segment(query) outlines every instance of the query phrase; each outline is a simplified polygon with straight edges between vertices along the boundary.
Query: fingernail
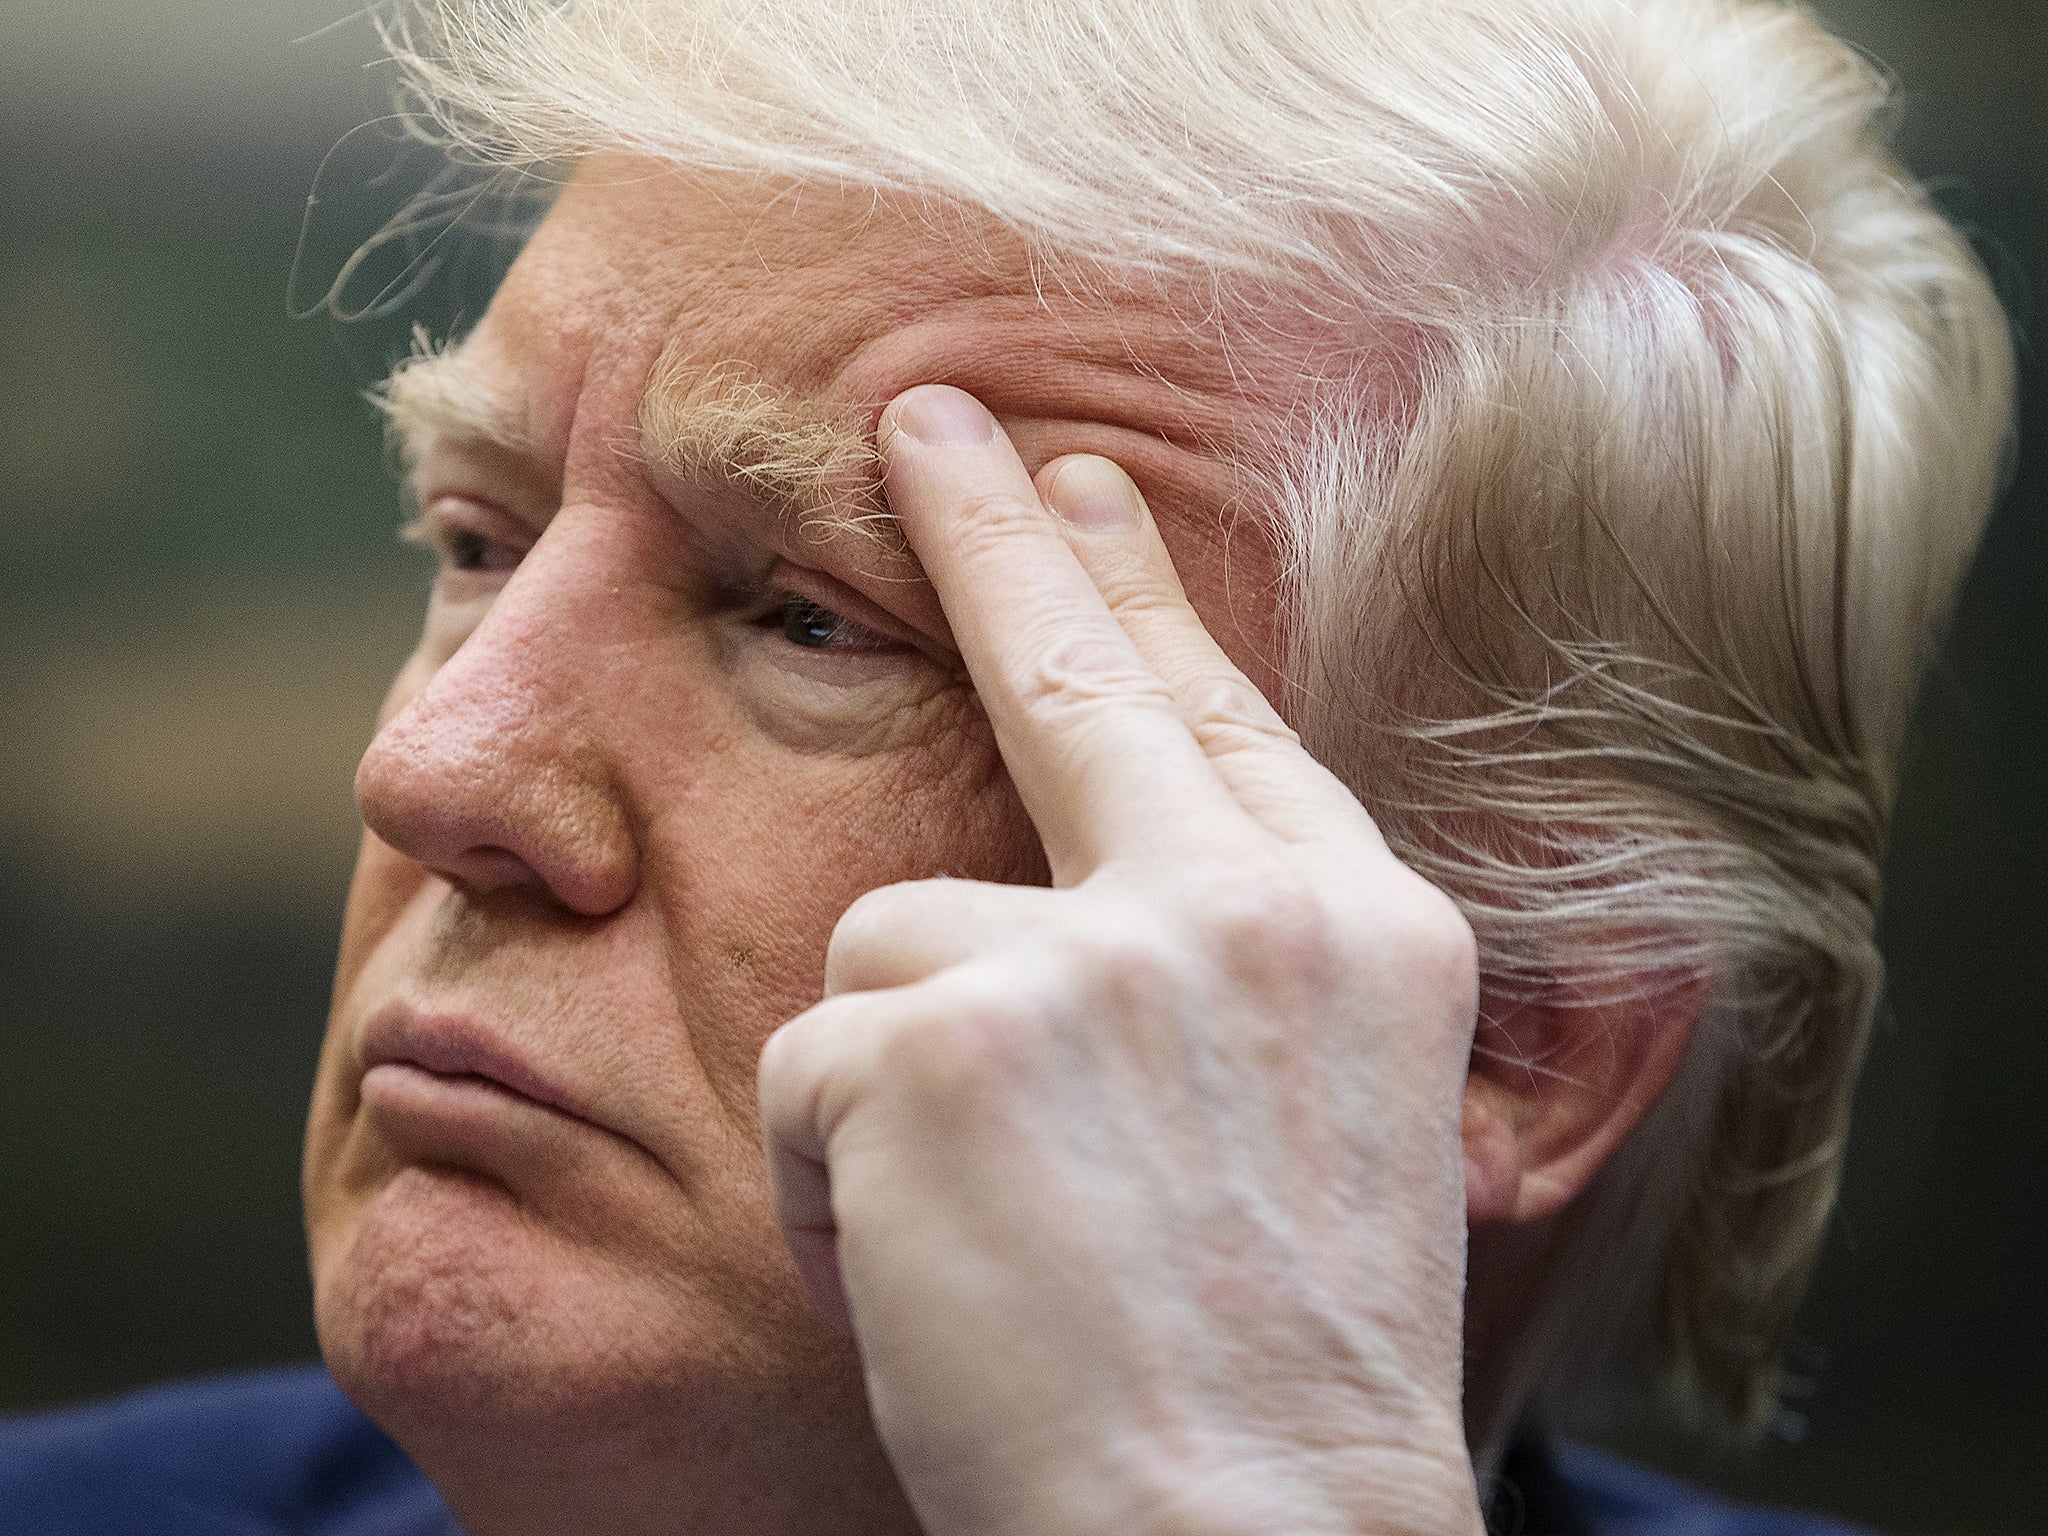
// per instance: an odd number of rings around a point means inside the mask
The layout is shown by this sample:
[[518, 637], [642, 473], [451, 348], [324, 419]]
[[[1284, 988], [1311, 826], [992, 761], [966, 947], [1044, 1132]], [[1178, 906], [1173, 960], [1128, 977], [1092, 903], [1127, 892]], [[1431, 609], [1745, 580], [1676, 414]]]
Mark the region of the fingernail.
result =
[[951, 386], [931, 385], [911, 389], [898, 404], [894, 418], [896, 425], [926, 445], [947, 447], [984, 446], [994, 441], [996, 425], [994, 418], [973, 396]]
[[1141, 515], [1141, 503], [1136, 486], [1121, 468], [1107, 459], [1091, 456], [1079, 456], [1062, 465], [1047, 494], [1053, 509], [1070, 525], [1093, 531], [1114, 531], [1135, 527]]

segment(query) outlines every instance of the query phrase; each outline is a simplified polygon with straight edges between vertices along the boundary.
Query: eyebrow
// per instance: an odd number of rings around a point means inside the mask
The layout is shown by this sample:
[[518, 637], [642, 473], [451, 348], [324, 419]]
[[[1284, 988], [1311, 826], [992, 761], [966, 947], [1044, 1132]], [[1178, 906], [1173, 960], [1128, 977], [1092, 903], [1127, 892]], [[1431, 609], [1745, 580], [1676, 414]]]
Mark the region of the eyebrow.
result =
[[462, 349], [436, 345], [422, 328], [415, 327], [410, 353], [366, 396], [385, 418], [387, 434], [408, 474], [417, 468], [434, 438], [444, 436], [481, 441], [515, 451], [528, 451], [532, 446], [522, 403]]
[[[726, 487], [760, 504], [809, 542], [826, 543], [851, 534], [895, 552], [905, 547], [882, 490], [882, 459], [872, 440], [849, 421], [846, 409], [759, 379], [740, 363], [664, 358], [649, 377], [638, 411], [638, 450], [646, 460], [679, 479]], [[387, 433], [407, 473], [413, 473], [437, 436], [478, 441], [519, 453], [534, 448], [520, 401], [462, 348], [439, 345], [417, 328], [411, 350], [367, 396], [386, 419]]]
[[756, 378], [740, 363], [664, 359], [655, 369], [642, 396], [639, 414], [641, 451], [650, 462], [678, 478], [723, 486], [762, 504], [810, 541], [828, 542], [850, 534], [900, 549], [900, 532], [882, 494], [882, 459], [872, 440], [852, 423], [846, 408]]

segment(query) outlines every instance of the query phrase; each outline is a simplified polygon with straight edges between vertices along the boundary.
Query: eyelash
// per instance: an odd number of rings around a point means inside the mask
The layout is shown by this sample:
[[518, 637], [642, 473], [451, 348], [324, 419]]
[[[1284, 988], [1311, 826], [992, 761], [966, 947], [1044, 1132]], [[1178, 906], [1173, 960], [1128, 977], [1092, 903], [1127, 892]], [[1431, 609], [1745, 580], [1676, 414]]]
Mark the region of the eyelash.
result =
[[771, 591], [756, 623], [763, 628], [779, 629], [782, 639], [798, 648], [816, 651], [844, 651], [867, 652], [895, 648], [897, 643], [801, 594], [779, 589]]
[[[445, 571], [466, 574], [509, 571], [518, 565], [521, 555], [488, 534], [445, 518], [422, 514], [404, 527], [400, 535], [403, 540], [433, 551]], [[505, 553], [497, 564], [491, 564], [492, 550], [501, 550]]]
[[495, 568], [488, 562], [493, 541], [486, 536], [469, 529], [456, 528], [447, 530], [443, 537], [443, 556], [452, 568], [461, 571], [483, 571]]

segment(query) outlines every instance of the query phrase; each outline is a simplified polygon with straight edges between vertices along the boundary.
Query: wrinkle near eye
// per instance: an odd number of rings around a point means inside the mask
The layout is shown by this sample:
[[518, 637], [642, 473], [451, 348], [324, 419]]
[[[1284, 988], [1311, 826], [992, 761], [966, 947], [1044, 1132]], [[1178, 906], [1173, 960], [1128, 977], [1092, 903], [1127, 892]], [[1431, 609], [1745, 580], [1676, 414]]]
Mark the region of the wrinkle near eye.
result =
[[[973, 708], [971, 691], [960, 687], [955, 673], [916, 644], [849, 616], [842, 608], [866, 602], [821, 573], [779, 565], [771, 582], [721, 627], [726, 636], [724, 669], [734, 698], [762, 737], [797, 752], [857, 757], [925, 745], [939, 721]], [[832, 601], [835, 589], [846, 596]]]
[[980, 715], [970, 687], [911, 652], [821, 652], [790, 645], [777, 636], [734, 657], [730, 677], [743, 713], [759, 737], [804, 756], [866, 757], [899, 752], [928, 752]]

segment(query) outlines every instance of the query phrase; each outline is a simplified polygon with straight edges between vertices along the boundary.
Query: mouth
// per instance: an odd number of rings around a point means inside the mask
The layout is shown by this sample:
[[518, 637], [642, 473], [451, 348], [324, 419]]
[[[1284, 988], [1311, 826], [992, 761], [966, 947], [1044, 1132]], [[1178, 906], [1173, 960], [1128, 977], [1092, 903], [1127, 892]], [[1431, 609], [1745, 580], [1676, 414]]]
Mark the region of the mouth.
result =
[[514, 1025], [492, 1015], [395, 999], [373, 1009], [356, 1040], [361, 1069], [348, 1137], [364, 1189], [443, 1189], [446, 1176], [478, 1177], [512, 1194], [517, 1202], [574, 1224], [595, 1220], [627, 1190], [666, 1172], [656, 1155], [627, 1132], [604, 1120], [590, 1089], [526, 1049]]
[[362, 1039], [363, 1091], [366, 1097], [383, 1097], [395, 1092], [411, 1096], [427, 1093], [510, 1098], [573, 1120], [589, 1122], [589, 1118], [563, 1089], [481, 1022], [465, 1015], [424, 1013], [399, 1003], [378, 1010], [371, 1018]]

